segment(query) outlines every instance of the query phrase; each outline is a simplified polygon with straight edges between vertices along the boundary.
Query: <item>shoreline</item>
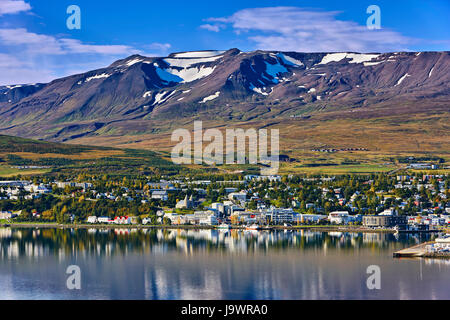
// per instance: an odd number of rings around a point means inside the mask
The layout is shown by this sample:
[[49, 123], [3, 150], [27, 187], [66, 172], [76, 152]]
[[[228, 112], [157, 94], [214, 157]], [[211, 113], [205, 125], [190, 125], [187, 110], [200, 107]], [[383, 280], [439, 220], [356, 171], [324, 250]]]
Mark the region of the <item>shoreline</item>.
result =
[[[11, 223], [4, 225], [0, 225], [0, 227], [6, 227], [19, 229], [34, 228], [51, 229], [49, 228], [58, 229], [170, 229], [193, 230], [219, 230], [214, 226], [179, 225], [153, 225], [149, 226], [143, 225], [100, 225], [96, 224], [92, 225], [84, 224], [67, 224], [45, 223]], [[326, 232], [337, 232], [360, 233], [389, 233], [393, 234], [397, 231], [390, 229], [368, 229], [363, 227], [337, 226], [314, 226], [316, 225], [308, 226], [304, 225], [302, 226], [288, 226], [290, 227], [281, 226], [261, 227], [259, 231], [282, 230], [308, 230]], [[245, 226], [231, 226], [230, 230], [245, 230]]]
[[450, 259], [450, 253], [437, 253], [429, 252], [426, 250], [426, 246], [431, 244], [435, 244], [437, 242], [433, 241], [430, 241], [416, 245], [397, 251], [393, 253], [393, 257], [398, 259], [413, 258], [433, 258], [446, 259]]

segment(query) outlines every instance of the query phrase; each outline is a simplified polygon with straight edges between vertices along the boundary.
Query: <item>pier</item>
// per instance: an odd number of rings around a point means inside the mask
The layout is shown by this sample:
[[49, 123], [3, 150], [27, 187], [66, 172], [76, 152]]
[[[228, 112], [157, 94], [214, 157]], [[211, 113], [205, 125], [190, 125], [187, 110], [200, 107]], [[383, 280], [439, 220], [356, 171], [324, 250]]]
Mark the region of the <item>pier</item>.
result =
[[426, 245], [433, 244], [434, 242], [435, 241], [431, 241], [429, 242], [423, 243], [418, 245], [400, 250], [396, 252], [394, 252], [393, 256], [397, 258], [402, 257], [423, 257], [427, 254]]
[[403, 249], [393, 253], [393, 257], [396, 258], [413, 258], [417, 257], [430, 258], [450, 258], [450, 253], [446, 252], [437, 253], [428, 251], [426, 246], [436, 244], [436, 242], [434, 241], [430, 241], [415, 246]]

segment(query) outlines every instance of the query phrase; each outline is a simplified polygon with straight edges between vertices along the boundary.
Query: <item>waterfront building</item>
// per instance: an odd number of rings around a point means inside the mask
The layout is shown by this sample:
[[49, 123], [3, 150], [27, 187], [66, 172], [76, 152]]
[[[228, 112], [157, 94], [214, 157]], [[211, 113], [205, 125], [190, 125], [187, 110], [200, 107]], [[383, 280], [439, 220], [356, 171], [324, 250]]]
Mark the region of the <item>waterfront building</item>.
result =
[[99, 217], [98, 219], [98, 223], [106, 224], [109, 223], [114, 222], [108, 217]]
[[349, 213], [346, 211], [334, 211], [329, 214], [328, 219], [332, 224], [347, 224], [350, 219], [349, 217]]
[[327, 219], [327, 217], [326, 215], [314, 214], [297, 214], [294, 216], [294, 220], [293, 222], [297, 224], [310, 223], [317, 223], [323, 220]]
[[407, 224], [407, 217], [405, 216], [389, 215], [367, 215], [363, 217], [363, 226], [368, 227], [388, 227], [386, 228], [397, 226], [402, 229], [405, 229]]
[[284, 209], [273, 208], [263, 213], [265, 214], [266, 221], [270, 221], [272, 224], [276, 224], [293, 223], [294, 219], [294, 215], [296, 215], [292, 208]]
[[98, 218], [95, 216], [89, 216], [87, 220], [87, 222], [93, 224], [98, 223]]

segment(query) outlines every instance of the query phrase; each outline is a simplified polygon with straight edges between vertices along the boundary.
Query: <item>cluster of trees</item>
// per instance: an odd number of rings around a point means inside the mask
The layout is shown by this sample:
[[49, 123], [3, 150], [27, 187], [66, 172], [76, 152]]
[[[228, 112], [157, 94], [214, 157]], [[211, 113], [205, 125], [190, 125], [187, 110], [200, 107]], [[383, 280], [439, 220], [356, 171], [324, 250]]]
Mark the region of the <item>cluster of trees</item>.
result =
[[78, 223], [84, 222], [88, 216], [107, 216], [111, 218], [119, 216], [129, 216], [148, 217], [156, 222], [156, 212], [161, 209], [152, 203], [143, 204], [136, 201], [128, 201], [124, 200], [118, 201], [114, 201], [103, 199], [96, 201], [85, 200], [84, 196], [77, 198], [61, 198], [50, 195], [43, 195], [42, 197], [30, 200], [8, 201], [0, 201], [0, 210], [10, 211], [14, 212], [21, 211], [20, 216], [16, 219], [19, 221], [37, 221], [32, 212], [40, 213], [40, 217], [39, 221], [65, 223], [73, 222]]

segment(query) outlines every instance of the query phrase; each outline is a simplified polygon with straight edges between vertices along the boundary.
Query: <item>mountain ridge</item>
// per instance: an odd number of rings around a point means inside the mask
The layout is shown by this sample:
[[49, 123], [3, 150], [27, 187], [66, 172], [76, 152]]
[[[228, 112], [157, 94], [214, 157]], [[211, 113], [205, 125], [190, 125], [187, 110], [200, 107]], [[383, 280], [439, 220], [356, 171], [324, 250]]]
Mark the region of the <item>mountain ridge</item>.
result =
[[356, 110], [365, 110], [368, 114], [383, 110], [389, 114], [406, 113], [400, 105], [408, 104], [409, 113], [404, 114], [408, 118], [415, 113], [444, 112], [449, 110], [450, 80], [450, 52], [338, 53], [311, 53], [271, 51], [242, 52], [236, 48], [225, 51], [211, 50], [173, 53], [165, 57], [149, 57], [134, 55], [114, 62], [107, 67], [54, 80], [47, 84], [0, 86], [0, 133], [56, 141], [70, 141], [85, 137], [144, 134], [168, 130], [158, 123], [176, 123], [183, 125], [195, 119], [213, 122], [230, 123], [246, 121], [280, 121], [308, 117], [326, 118], [346, 116]]

